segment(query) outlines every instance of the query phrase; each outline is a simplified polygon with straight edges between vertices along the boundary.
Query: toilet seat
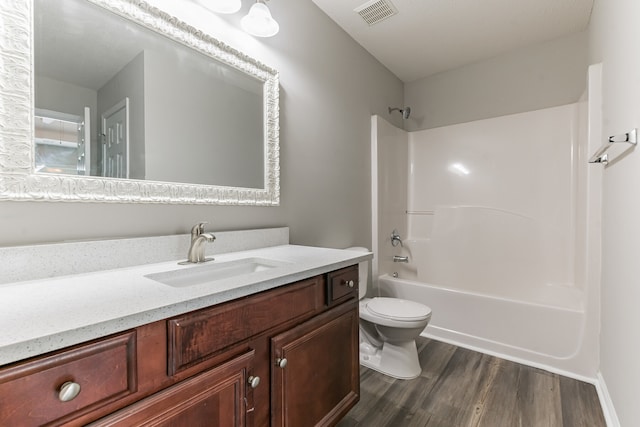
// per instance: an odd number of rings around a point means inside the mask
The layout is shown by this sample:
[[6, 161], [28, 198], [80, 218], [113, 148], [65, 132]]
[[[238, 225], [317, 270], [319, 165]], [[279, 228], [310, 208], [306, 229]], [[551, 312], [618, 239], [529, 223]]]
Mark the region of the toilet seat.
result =
[[387, 319], [398, 321], [406, 321], [411, 322], [424, 320], [430, 317], [431, 313], [431, 309], [425, 305], [412, 301], [397, 298], [377, 297], [367, 302], [366, 307], [374, 315]]

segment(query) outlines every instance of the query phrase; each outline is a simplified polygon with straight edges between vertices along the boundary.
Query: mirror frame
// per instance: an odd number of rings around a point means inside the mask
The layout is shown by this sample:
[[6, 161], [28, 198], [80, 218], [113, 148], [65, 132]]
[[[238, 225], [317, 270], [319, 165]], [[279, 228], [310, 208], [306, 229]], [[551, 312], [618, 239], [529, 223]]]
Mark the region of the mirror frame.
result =
[[279, 178], [279, 75], [277, 71], [211, 37], [153, 6], [137, 0], [85, 0], [132, 21], [264, 82], [264, 108], [265, 186], [261, 189], [82, 176], [34, 173], [34, 67], [33, 0], [12, 2], [11, 9], [0, 13], [0, 27], [5, 29], [0, 35], [0, 143], [0, 201], [55, 201], [190, 204], [278, 206], [280, 189]]

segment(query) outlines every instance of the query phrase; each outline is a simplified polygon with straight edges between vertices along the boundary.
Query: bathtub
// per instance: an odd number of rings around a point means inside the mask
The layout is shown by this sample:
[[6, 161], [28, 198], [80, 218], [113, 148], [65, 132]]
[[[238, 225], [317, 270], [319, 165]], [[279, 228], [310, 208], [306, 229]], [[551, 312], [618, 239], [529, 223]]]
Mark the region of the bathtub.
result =
[[[568, 295], [561, 288], [554, 299], [554, 290], [550, 289], [547, 298], [555, 304], [534, 303], [446, 288], [411, 280], [383, 275], [378, 278], [379, 296], [397, 297], [422, 303], [432, 308], [432, 319], [422, 335], [426, 337], [435, 339], [576, 378], [584, 379], [579, 367], [585, 324], [585, 311], [580, 301], [576, 302], [575, 295]], [[563, 303], [559, 299], [572, 299]]]

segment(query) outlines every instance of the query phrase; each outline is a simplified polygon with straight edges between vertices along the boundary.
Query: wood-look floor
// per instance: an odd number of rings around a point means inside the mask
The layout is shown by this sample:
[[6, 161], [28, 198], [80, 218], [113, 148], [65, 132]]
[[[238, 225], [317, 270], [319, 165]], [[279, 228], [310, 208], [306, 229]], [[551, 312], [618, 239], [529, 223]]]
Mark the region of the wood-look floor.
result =
[[563, 377], [559, 375], [433, 340], [419, 338], [417, 342], [420, 360], [423, 370], [421, 376], [413, 380], [397, 380], [361, 366], [361, 400], [338, 425], [338, 427], [360, 426], [365, 427], [510, 427], [514, 426], [531, 427], [606, 427], [594, 385]]

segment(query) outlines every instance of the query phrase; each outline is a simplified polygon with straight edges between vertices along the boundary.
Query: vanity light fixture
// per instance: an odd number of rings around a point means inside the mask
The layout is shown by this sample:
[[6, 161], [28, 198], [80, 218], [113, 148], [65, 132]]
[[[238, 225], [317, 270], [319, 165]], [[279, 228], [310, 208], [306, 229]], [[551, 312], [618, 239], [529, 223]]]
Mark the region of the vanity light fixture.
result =
[[258, 0], [251, 7], [248, 14], [241, 19], [241, 25], [244, 31], [252, 35], [259, 37], [271, 37], [278, 33], [279, 29], [279, 25], [273, 18], [268, 7], [266, 5], [263, 0]]
[[231, 14], [235, 13], [240, 10], [241, 6], [241, 0], [212, 0], [211, 8], [214, 12], [224, 14]]

